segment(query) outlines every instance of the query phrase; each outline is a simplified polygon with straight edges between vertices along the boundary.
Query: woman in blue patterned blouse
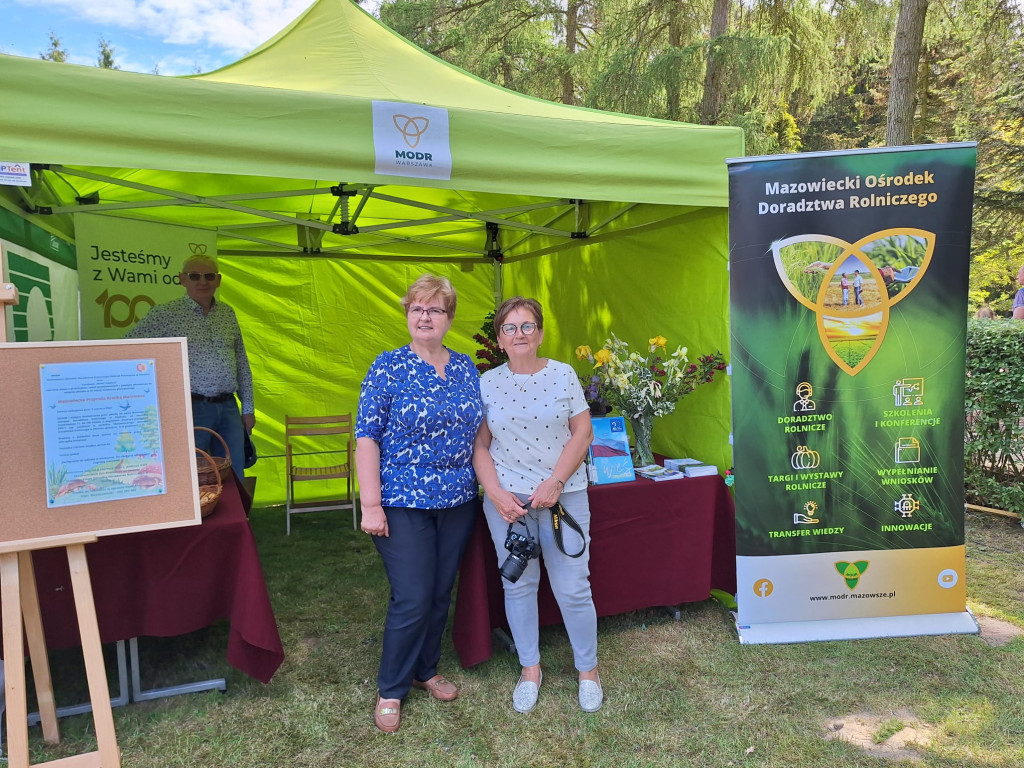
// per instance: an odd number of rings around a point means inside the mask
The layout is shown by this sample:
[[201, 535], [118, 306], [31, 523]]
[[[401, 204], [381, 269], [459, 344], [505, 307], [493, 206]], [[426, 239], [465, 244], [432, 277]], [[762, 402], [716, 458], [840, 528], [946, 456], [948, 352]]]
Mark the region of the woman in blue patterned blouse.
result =
[[401, 701], [413, 686], [424, 689], [435, 698], [446, 702], [457, 698], [457, 688], [436, 671], [456, 572], [474, 523], [478, 488], [472, 465], [473, 441], [483, 415], [478, 374], [471, 358], [444, 347], [443, 340], [452, 323], [456, 307], [456, 292], [447, 278], [425, 275], [415, 281], [401, 301], [412, 341], [406, 346], [378, 355], [361, 386], [356, 428], [356, 462], [360, 491], [363, 531], [372, 535], [388, 576], [391, 591], [378, 676], [379, 696], [373, 719], [380, 731], [393, 732], [399, 729]]

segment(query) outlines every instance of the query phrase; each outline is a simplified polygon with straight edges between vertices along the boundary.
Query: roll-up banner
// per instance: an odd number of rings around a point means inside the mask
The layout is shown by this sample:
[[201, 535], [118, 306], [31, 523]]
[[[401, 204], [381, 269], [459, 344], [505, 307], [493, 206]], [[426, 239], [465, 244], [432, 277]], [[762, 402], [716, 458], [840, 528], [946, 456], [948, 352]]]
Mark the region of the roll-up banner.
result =
[[216, 235], [214, 231], [148, 222], [95, 214], [75, 214], [76, 249], [81, 295], [81, 327], [83, 339], [119, 339], [157, 304], [183, 296], [179, 275], [185, 260], [191, 256], [206, 255], [216, 257]]
[[743, 644], [978, 632], [977, 624], [966, 609], [963, 466], [965, 350], [970, 237], [976, 145], [949, 144], [735, 159], [729, 161], [732, 400], [737, 538], [737, 627]]

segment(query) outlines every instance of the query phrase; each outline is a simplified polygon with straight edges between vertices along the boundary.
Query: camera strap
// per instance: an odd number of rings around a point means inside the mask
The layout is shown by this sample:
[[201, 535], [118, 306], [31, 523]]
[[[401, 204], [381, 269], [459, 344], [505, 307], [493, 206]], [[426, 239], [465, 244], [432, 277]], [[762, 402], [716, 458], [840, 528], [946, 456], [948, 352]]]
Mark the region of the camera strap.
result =
[[[556, 502], [550, 509], [552, 517], [552, 524], [554, 537], [556, 544], [561, 552], [571, 558], [578, 558], [583, 554], [586, 548], [586, 540], [581, 527], [575, 520], [570, 513], [568, 513], [560, 502]], [[567, 526], [578, 533], [581, 539], [582, 543], [580, 550], [574, 554], [566, 552], [563, 542], [562, 526]]]

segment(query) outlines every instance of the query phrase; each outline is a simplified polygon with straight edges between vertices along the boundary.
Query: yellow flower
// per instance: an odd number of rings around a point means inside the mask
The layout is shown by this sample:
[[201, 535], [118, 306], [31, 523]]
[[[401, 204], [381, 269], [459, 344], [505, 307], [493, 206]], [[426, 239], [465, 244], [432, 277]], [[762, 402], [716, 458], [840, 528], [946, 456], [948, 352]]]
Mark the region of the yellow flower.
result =
[[609, 362], [611, 358], [611, 352], [606, 349], [599, 349], [594, 355], [596, 363], [594, 367], [599, 367]]
[[665, 348], [667, 344], [667, 339], [660, 335], [653, 338], [649, 339], [650, 350], [653, 351], [658, 348]]
[[585, 359], [591, 359], [593, 354], [591, 348], [586, 345], [581, 345], [576, 348], [575, 353], [578, 359], [582, 360]]

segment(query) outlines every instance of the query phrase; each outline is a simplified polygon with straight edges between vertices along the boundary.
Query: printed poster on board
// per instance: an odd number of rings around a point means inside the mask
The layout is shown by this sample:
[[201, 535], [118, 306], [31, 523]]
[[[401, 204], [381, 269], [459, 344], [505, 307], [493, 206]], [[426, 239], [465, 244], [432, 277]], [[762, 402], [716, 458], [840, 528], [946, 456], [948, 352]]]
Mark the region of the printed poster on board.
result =
[[[965, 617], [963, 498], [964, 383], [968, 272], [976, 146], [954, 144], [730, 160], [730, 261], [732, 364], [739, 629], [743, 641], [764, 642], [822, 638], [977, 631]], [[873, 622], [864, 619], [910, 617]]]

